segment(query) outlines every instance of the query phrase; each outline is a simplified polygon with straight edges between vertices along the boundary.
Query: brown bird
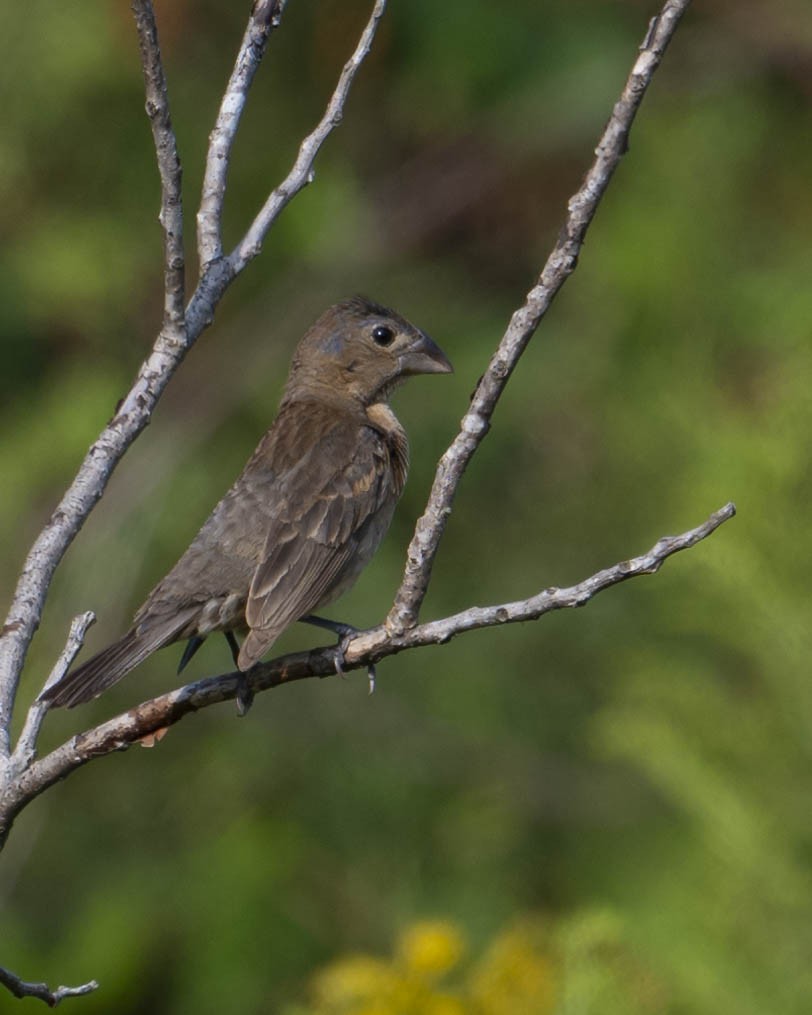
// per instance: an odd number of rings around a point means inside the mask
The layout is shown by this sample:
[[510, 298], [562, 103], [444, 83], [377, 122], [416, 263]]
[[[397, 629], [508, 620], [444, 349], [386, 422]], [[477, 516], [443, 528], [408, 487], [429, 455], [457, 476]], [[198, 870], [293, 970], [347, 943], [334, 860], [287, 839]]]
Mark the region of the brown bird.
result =
[[[40, 698], [51, 705], [72, 707], [97, 696], [161, 647], [188, 639], [179, 672], [211, 632], [225, 633], [240, 671], [249, 670], [292, 622], [304, 619], [344, 634], [353, 629], [308, 615], [334, 600], [352, 585], [375, 552], [390, 523], [407, 476], [409, 457], [407, 437], [387, 401], [393, 389], [410, 375], [452, 372], [452, 365], [435, 343], [397, 313], [360, 296], [330, 307], [302, 338], [295, 352], [278, 414], [233, 486], [219, 502], [177, 564], [153, 590], [135, 616], [132, 628], [119, 640], [44, 690]], [[248, 633], [240, 647], [234, 632]]]

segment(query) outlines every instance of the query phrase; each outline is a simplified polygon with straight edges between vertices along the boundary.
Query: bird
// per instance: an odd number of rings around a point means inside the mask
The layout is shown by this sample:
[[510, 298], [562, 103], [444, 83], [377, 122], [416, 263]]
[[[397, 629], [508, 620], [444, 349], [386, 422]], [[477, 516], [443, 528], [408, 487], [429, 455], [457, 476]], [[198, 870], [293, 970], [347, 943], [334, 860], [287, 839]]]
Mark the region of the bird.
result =
[[277, 415], [233, 485], [221, 499], [176, 564], [148, 595], [127, 632], [118, 640], [44, 689], [39, 699], [48, 706], [72, 707], [97, 697], [160, 648], [186, 640], [179, 673], [210, 633], [224, 633], [238, 669], [242, 674], [262, 658], [285, 629], [300, 619], [332, 629], [341, 637], [355, 629], [314, 615], [313, 611], [331, 603], [352, 586], [377, 549], [388, 528], [410, 467], [408, 438], [388, 402], [395, 387], [412, 375], [453, 373], [451, 362], [429, 336], [395, 311], [359, 295], [329, 307], [301, 338], [294, 352]]

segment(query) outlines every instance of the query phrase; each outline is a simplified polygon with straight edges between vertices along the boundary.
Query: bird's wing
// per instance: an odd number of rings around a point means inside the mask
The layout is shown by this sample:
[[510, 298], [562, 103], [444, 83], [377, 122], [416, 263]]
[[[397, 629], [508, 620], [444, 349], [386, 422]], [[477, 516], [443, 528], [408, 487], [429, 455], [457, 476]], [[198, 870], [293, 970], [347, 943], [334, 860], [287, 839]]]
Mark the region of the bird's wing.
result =
[[325, 602], [332, 600], [352, 583], [374, 552], [389, 523], [398, 494], [385, 441], [373, 429], [353, 423], [335, 426], [310, 446], [299, 467], [278, 478], [275, 490], [275, 508], [261, 559], [252, 578], [245, 616], [251, 630], [242, 647], [239, 662], [241, 670], [253, 665], [287, 626]]

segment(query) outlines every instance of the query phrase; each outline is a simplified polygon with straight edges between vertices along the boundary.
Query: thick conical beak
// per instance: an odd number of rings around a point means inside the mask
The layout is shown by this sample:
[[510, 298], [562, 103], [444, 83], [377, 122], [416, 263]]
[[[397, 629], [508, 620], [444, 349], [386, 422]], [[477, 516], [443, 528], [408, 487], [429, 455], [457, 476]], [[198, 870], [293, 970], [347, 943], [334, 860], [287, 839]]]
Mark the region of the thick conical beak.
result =
[[421, 332], [418, 341], [400, 355], [399, 362], [401, 372], [405, 375], [437, 373], [453, 373], [453, 366], [443, 352], [426, 334]]

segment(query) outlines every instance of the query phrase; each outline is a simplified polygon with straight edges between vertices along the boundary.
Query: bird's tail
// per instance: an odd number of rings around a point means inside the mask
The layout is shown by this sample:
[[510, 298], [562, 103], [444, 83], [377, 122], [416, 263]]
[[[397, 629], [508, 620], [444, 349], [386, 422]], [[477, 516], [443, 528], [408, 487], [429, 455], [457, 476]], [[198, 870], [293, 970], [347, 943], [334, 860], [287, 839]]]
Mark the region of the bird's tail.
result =
[[152, 630], [139, 632], [135, 627], [117, 641], [92, 657], [79, 667], [69, 672], [39, 695], [39, 700], [56, 707], [63, 706], [70, 708], [93, 699], [125, 676], [156, 650], [176, 639], [178, 625], [174, 625], [168, 630], [163, 624]]

